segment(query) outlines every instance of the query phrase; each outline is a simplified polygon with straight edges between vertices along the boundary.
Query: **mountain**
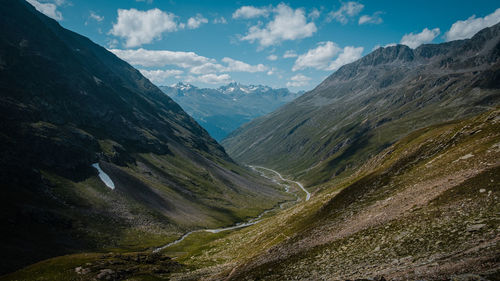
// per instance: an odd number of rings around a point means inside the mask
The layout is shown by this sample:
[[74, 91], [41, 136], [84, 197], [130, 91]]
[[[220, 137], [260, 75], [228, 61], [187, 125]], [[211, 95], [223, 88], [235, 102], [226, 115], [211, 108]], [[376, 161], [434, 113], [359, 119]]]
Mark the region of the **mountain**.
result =
[[[414, 131], [370, 159], [347, 178], [338, 178], [316, 187], [309, 201], [300, 201], [263, 218], [259, 223], [238, 230], [219, 233], [199, 232], [161, 251], [165, 255], [175, 255], [177, 264], [170, 261], [158, 264], [157, 260], [143, 254], [75, 254], [46, 260], [4, 277], [0, 280], [114, 280], [123, 280], [135, 273], [134, 280], [385, 280], [497, 280], [500, 273], [498, 242], [500, 231], [498, 222], [500, 189], [500, 108], [465, 119], [438, 124]], [[298, 188], [287, 181], [290, 189]], [[149, 274], [144, 274], [144, 267], [149, 268]], [[278, 183], [280, 178], [274, 174], [274, 178]]]
[[[500, 269], [498, 241], [500, 233], [498, 220], [500, 189], [500, 108], [468, 118], [442, 123], [416, 130], [369, 159], [349, 177], [338, 178], [316, 187], [310, 200], [280, 213], [257, 225], [204, 245], [210, 251], [189, 254], [185, 259], [192, 264], [200, 264], [217, 256], [221, 260], [219, 268], [209, 271], [207, 280], [498, 280]], [[182, 280], [196, 280], [195, 273], [191, 279], [185, 276]]]
[[[481, 31], [470, 39], [422, 46], [412, 49], [402, 45], [378, 49], [357, 61], [342, 67], [314, 89], [279, 109], [242, 126], [222, 142], [230, 155], [240, 162], [272, 168], [301, 182], [312, 194], [310, 200], [281, 213], [254, 227], [225, 238], [230, 244], [214, 241], [209, 247], [220, 256], [228, 257], [222, 269], [210, 272], [213, 280], [498, 280], [500, 269], [498, 258], [498, 217], [500, 137], [500, 23]], [[201, 263], [201, 255], [192, 255], [191, 262]], [[232, 256], [224, 247], [245, 255]]]
[[[230, 225], [254, 216], [284, 200], [292, 199], [273, 183], [236, 164], [216, 141], [172, 100], [131, 66], [89, 39], [63, 28], [55, 21], [38, 12], [30, 4], [20, 0], [3, 0], [0, 15], [0, 137], [1, 235], [0, 249], [2, 253], [0, 274], [49, 257], [71, 253], [115, 249], [119, 251], [145, 249], [162, 245], [174, 240], [189, 230]], [[106, 174], [114, 184], [114, 189], [109, 189], [99, 177]]]
[[[73, 246], [72, 254], [44, 260], [8, 275], [0, 276], [0, 280], [376, 280], [497, 280], [500, 275], [499, 248], [500, 181], [499, 34], [500, 24], [483, 30], [470, 39], [420, 47], [414, 50], [401, 46], [379, 49], [357, 61], [341, 68], [315, 89], [272, 113], [249, 123], [231, 135], [225, 144], [240, 161], [274, 167], [284, 175], [254, 166], [261, 174], [297, 195], [297, 199], [267, 211], [245, 227], [223, 231], [189, 232], [177, 240], [179, 232], [194, 229], [155, 209], [161, 206], [175, 206], [179, 190], [192, 194], [181, 217], [188, 222], [201, 213], [192, 209], [203, 205], [208, 197], [216, 207], [205, 218], [227, 219], [228, 213], [243, 217], [230, 207], [230, 200], [241, 199], [242, 210], [252, 216], [261, 211], [266, 199], [272, 206], [280, 196], [268, 185], [260, 189], [266, 197], [244, 188], [243, 180], [266, 182], [233, 163], [216, 144], [205, 147], [187, 146], [184, 138], [167, 141], [168, 152], [143, 152], [150, 142], [131, 151], [133, 141], [118, 145], [116, 141], [99, 142], [98, 135], [74, 118], [68, 129], [59, 133], [61, 122], [29, 122], [20, 129], [15, 126], [20, 114], [9, 120], [10, 130], [1, 130], [2, 152], [2, 172], [11, 169], [2, 179], [2, 239], [3, 254], [9, 258], [38, 253], [25, 251], [37, 244], [40, 251], [65, 243]], [[84, 155], [89, 146], [75, 142], [74, 134], [85, 140], [97, 139], [95, 160], [78, 162], [85, 168], [96, 160], [115, 183], [115, 190], [110, 190], [97, 178], [97, 171], [91, 168], [89, 177], [60, 163], [76, 161], [72, 155]], [[49, 105], [39, 95], [33, 103], [12, 87], [2, 100], [13, 101], [0, 112], [25, 112]], [[181, 111], [160, 115], [156, 106], [146, 113], [135, 103], [136, 115], [155, 114], [167, 122], [173, 116], [184, 134], [191, 132], [178, 118], [186, 115]], [[23, 57], [12, 51], [8, 57], [1, 53], [2, 68], [9, 57], [19, 62]], [[151, 142], [160, 135], [148, 125], [144, 127]], [[20, 11], [10, 8], [0, 19], [12, 22], [12, 15]], [[151, 191], [172, 205], [143, 200], [153, 197]], [[89, 249], [88, 241], [99, 242], [95, 253], [81, 252]], [[221, 172], [218, 178], [206, 165], [213, 162]], [[119, 133], [104, 127], [100, 132], [110, 138]], [[166, 181], [185, 180], [172, 191]], [[151, 253], [153, 247], [173, 241], [157, 252]], [[53, 79], [29, 88], [37, 91]], [[309, 201], [302, 190], [300, 181], [311, 194]], [[219, 194], [214, 194], [215, 188], [233, 187]], [[45, 26], [39, 23], [32, 27], [38, 36], [43, 33], [35, 28]], [[225, 204], [218, 204], [222, 194], [227, 194]], [[47, 235], [48, 226], [60, 234]], [[28, 68], [15, 70], [26, 76]], [[139, 90], [152, 102], [158, 100]], [[31, 76], [35, 82], [44, 72]], [[54, 68], [51, 64], [43, 64], [45, 70]], [[85, 56], [83, 63], [96, 62]], [[39, 155], [29, 151], [31, 143]], [[2, 80], [1, 85], [10, 85], [10, 80]], [[73, 79], [87, 76], [84, 71]], [[285, 179], [296, 175], [296, 182]], [[98, 70], [108, 66], [97, 63]], [[10, 44], [15, 51], [21, 45]], [[26, 138], [14, 138], [23, 132]], [[250, 203], [260, 207], [250, 210]], [[165, 95], [159, 100], [171, 101]], [[78, 241], [84, 245], [75, 250]], [[200, 143], [213, 143], [207, 138]], [[20, 14], [29, 21], [29, 14]], [[179, 150], [189, 157], [180, 157]], [[58, 244], [48, 238], [58, 238]]]
[[497, 24], [480, 32], [470, 39], [437, 44], [427, 44], [414, 49], [401, 45], [378, 49], [355, 62], [344, 66], [330, 76], [314, 89], [273, 112], [244, 125], [226, 138], [222, 144], [233, 158], [244, 163], [263, 165], [294, 176], [310, 186], [326, 182], [336, 177], [349, 175], [367, 160], [412, 131], [431, 125], [474, 115], [497, 106], [500, 100], [500, 65], [499, 61], [500, 47], [500, 25]]
[[172, 86], [160, 86], [159, 88], [168, 95], [176, 102], [201, 125], [209, 132], [212, 137], [219, 141], [223, 139], [230, 133], [242, 125], [258, 117], [266, 114], [289, 102], [298, 97], [302, 93], [292, 93], [287, 88], [274, 89], [268, 86], [256, 85], [244, 85], [234, 82], [216, 89], [211, 89], [207, 88], [201, 89], [189, 84], [180, 83]]

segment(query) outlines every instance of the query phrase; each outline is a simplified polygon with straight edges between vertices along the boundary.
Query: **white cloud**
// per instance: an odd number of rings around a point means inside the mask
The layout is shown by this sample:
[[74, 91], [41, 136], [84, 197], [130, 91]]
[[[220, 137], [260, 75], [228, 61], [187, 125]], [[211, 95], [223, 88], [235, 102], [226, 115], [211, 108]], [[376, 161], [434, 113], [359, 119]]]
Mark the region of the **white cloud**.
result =
[[168, 65], [173, 65], [185, 68], [189, 68], [202, 65], [209, 62], [215, 63], [216, 61], [203, 56], [198, 55], [193, 52], [172, 51], [162, 50], [148, 50], [141, 48], [134, 50], [111, 49], [109, 50], [122, 59], [134, 65], [139, 65], [149, 67], [160, 67]]
[[383, 22], [382, 18], [380, 16], [381, 12], [376, 12], [372, 15], [363, 15], [359, 18], [358, 23], [359, 25], [371, 23], [369, 24], [379, 24]]
[[270, 69], [267, 73], [267, 75], [273, 75], [276, 71], [277, 69], [273, 67], [273, 68]]
[[185, 81], [191, 83], [196, 82], [200, 82], [210, 84], [226, 84], [232, 81], [230, 76], [227, 74], [215, 75], [217, 74], [204, 74], [206, 75], [196, 76], [190, 76], [186, 77]]
[[326, 42], [318, 43], [318, 47], [308, 50], [308, 52], [299, 56], [298, 56], [292, 69], [292, 71], [296, 71], [302, 69], [310, 67], [318, 69], [327, 69], [330, 62], [333, 57], [338, 54], [342, 50], [334, 42], [328, 41]]
[[277, 55], [273, 54], [272, 54], [268, 56], [267, 55], [267, 59], [271, 61], [276, 61], [278, 59]]
[[226, 71], [231, 72], [252, 72], [250, 73], [267, 71], [268, 68], [262, 64], [255, 65], [251, 65], [243, 62], [226, 57], [221, 60], [229, 65], [226, 67]]
[[427, 29], [429, 28], [424, 28], [421, 33], [413, 34], [414, 33], [405, 34], [402, 38], [400, 42], [402, 44], [406, 45], [411, 48], [414, 49], [421, 45], [422, 44], [428, 43], [432, 41], [440, 34], [440, 30], [439, 28], [435, 28], [431, 30]]
[[172, 65], [187, 69], [194, 74], [203, 74], [223, 72], [248, 72], [252, 73], [268, 71], [268, 67], [262, 64], [251, 65], [244, 62], [227, 57], [223, 58], [221, 61], [227, 65], [218, 64], [217, 60], [198, 55], [193, 52], [172, 51], [162, 50], [148, 50], [140, 48], [135, 50], [110, 49], [114, 54], [133, 65], [136, 65], [148, 67], [163, 67], [168, 65]]
[[181, 70], [147, 70], [139, 69], [140, 72], [152, 82], [156, 84], [164, 84], [166, 79], [172, 76], [174, 76], [179, 75], [185, 73]]
[[63, 18], [62, 14], [61, 12], [57, 10], [58, 6], [64, 3], [64, 1], [55, 1], [55, 3], [42, 3], [36, 0], [27, 0], [27, 2], [34, 6], [38, 11], [46, 15], [47, 16], [52, 18], [56, 20], [62, 20]]
[[451, 26], [450, 30], [445, 33], [445, 37], [446, 41], [465, 39], [470, 38], [482, 29], [494, 25], [500, 21], [500, 7], [492, 13], [482, 18], [476, 18], [474, 15], [465, 20], [464, 21], [460, 20], [456, 22]]
[[278, 44], [282, 41], [289, 40], [294, 40], [309, 37], [318, 30], [313, 22], [308, 23], [303, 9], [293, 9], [281, 2], [273, 11], [275, 15], [273, 20], [268, 23], [265, 27], [261, 27], [261, 24], [250, 27], [247, 34], [239, 40], [244, 40], [252, 42], [258, 41], [261, 47], [265, 47]]
[[293, 58], [298, 56], [294, 50], [288, 50], [283, 54], [283, 58]]
[[378, 44], [373, 47], [371, 51], [374, 51], [382, 47], [383, 48], [396, 46], [398, 44], [396, 43], [388, 43], [388, 44], [381, 46], [383, 45]]
[[211, 73], [222, 72], [226, 70], [226, 68], [220, 64], [216, 63], [209, 62], [198, 66], [197, 66], [190, 68], [190, 72], [194, 74], [204, 74]]
[[195, 29], [199, 27], [203, 24], [208, 23], [208, 19], [207, 19], [200, 14], [198, 14], [194, 17], [192, 17], [188, 19], [187, 26], [190, 29]]
[[309, 14], [308, 13], [308, 17], [312, 19], [316, 19], [319, 18], [319, 17], [321, 13], [317, 8], [313, 8]]
[[286, 83], [286, 86], [289, 87], [300, 87], [308, 85], [311, 78], [308, 77], [302, 74], [298, 74], [290, 78], [290, 81]]
[[90, 13], [89, 18], [94, 20], [98, 22], [102, 22], [104, 20], [104, 16], [101, 16], [94, 12], [95, 11], [90, 11]]
[[227, 19], [226, 21], [225, 17], [221, 16], [221, 17], [213, 19], [213, 23], [216, 24], [227, 24]]
[[[313, 68], [321, 70], [335, 70], [346, 64], [350, 63], [360, 58], [364, 49], [360, 47], [347, 46], [342, 49], [333, 42], [329, 41], [320, 43], [317, 48], [311, 49], [306, 53], [301, 55], [297, 58], [293, 67], [292, 72], [306, 68]], [[336, 56], [338, 57], [335, 60], [331, 60]]]
[[380, 48], [383, 48], [395, 46], [398, 44], [396, 43], [390, 43], [388, 44], [387, 44], [383, 46], [379, 44], [377, 44], [370, 50], [373, 51], [374, 51]]
[[140, 11], [132, 8], [131, 10], [118, 9], [118, 16], [117, 23], [115, 23], [110, 31], [110, 34], [127, 39], [126, 40], [125, 47], [136, 47], [145, 44], [150, 43], [155, 39], [160, 39], [162, 34], [163, 33], [176, 31], [178, 27], [176, 21], [175, 22], [176, 17], [174, 14], [165, 12], [158, 9], [157, 8], [146, 11]]
[[259, 8], [252, 6], [243, 6], [238, 9], [232, 14], [232, 18], [235, 19], [241, 18], [246, 19], [254, 18], [263, 16], [267, 16], [269, 14], [269, 10], [266, 8]]
[[350, 17], [353, 17], [359, 14], [364, 7], [364, 5], [358, 2], [350, 1], [349, 2], [343, 3], [342, 4], [340, 8], [336, 11], [333, 11], [328, 14], [328, 21], [335, 20], [341, 23], [342, 24], [347, 24], [349, 20]]
[[348, 64], [357, 60], [362, 57], [362, 53], [364, 49], [363, 47], [358, 47], [346, 46], [336, 59], [332, 62], [330, 64], [327, 70], [331, 70], [334, 71], [343, 66], [344, 65]]
[[253, 65], [237, 60], [228, 57], [222, 58], [222, 62], [226, 63], [226, 66], [218, 63], [212, 62], [208, 62], [201, 65], [190, 68], [190, 72], [194, 74], [202, 74], [222, 72], [247, 72], [251, 73], [268, 71], [268, 67], [262, 64]]

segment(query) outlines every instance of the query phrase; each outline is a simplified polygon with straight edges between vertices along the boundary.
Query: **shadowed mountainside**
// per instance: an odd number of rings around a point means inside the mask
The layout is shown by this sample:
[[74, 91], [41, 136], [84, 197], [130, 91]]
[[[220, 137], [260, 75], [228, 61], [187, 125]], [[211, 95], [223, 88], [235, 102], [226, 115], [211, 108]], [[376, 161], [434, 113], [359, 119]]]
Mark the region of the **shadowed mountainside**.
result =
[[[35, 10], [32, 6], [21, 0], [2, 0], [0, 14], [0, 112], [2, 121], [0, 125], [0, 165], [2, 244], [2, 262], [0, 274], [41, 259], [73, 252], [119, 248], [124, 249], [143, 249], [160, 245], [172, 240], [190, 229], [231, 225], [261, 212], [288, 198], [271, 183], [234, 163], [217, 142], [173, 101], [130, 65], [88, 39], [61, 27], [58, 23]], [[111, 191], [97, 178], [97, 171], [90, 166], [97, 161], [114, 182], [117, 189]]]

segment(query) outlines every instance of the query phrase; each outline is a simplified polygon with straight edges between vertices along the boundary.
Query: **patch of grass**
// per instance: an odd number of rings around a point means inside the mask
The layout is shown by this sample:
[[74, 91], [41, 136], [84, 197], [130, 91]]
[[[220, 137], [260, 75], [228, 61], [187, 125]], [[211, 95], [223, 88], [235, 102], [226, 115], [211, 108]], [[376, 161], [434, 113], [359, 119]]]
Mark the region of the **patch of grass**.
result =
[[107, 280], [167, 280], [170, 273], [182, 270], [183, 266], [173, 260], [169, 257], [162, 254], [155, 254], [139, 252], [131, 253], [109, 253], [105, 254], [93, 253], [77, 254], [58, 257], [37, 263], [14, 273], [0, 277], [0, 280], [55, 280], [67, 281], [74, 280], [94, 280], [98, 279]]
[[42, 261], [27, 267], [14, 273], [0, 277], [0, 280], [4, 281], [11, 280], [77, 280], [81, 279], [75, 271], [76, 266], [77, 267], [93, 261], [98, 258], [101, 254], [91, 253], [85, 253], [83, 254], [78, 254], [74, 255], [62, 256]]

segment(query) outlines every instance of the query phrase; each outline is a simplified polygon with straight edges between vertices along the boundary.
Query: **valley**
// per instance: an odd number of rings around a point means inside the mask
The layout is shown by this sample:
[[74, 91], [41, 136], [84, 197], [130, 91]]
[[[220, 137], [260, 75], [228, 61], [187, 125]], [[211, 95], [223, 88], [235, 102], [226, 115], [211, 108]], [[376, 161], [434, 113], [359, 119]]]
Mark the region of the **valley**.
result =
[[[366, 5], [354, 1], [342, 2], [337, 12], [276, 2], [267, 6], [242, 6], [223, 15], [210, 9], [186, 18], [154, 7], [162, 4], [184, 13], [200, 10], [202, 3], [159, 3], [155, 1], [133, 1], [129, 9], [113, 9], [114, 22], [100, 10], [89, 10], [89, 15], [76, 15], [73, 4], [65, 1], [0, 0], [0, 151], [0, 199], [1, 249], [0, 281], [21, 280], [227, 280], [373, 280], [407, 280], [500, 281], [500, 21], [500, 9], [484, 17], [474, 15], [455, 23], [439, 38], [440, 28], [405, 34], [399, 44], [377, 45], [371, 49], [308, 39], [318, 30], [334, 24], [349, 30], [385, 28], [387, 14], [377, 10], [360, 14]], [[238, 27], [243, 32], [229, 34], [225, 46], [202, 28], [218, 28], [218, 33]], [[73, 25], [94, 35], [105, 47], [64, 27]], [[456, 37], [457, 28], [465, 26], [469, 36]], [[194, 47], [207, 48], [203, 56], [190, 50]], [[229, 57], [239, 55], [253, 60], [248, 63]], [[241, 44], [259, 44], [252, 52]], [[260, 81], [293, 89], [265, 86]], [[325, 32], [314, 36], [329, 40]], [[140, 46], [150, 44], [156, 47], [148, 50]], [[301, 54], [297, 49], [313, 45]], [[150, 33], [136, 29], [147, 26]], [[113, 27], [104, 33], [105, 24]]]
[[277, 185], [233, 161], [215, 140], [173, 101], [130, 65], [87, 38], [63, 28], [54, 20], [42, 14], [24, 0], [6, 1], [1, 13], [0, 26], [4, 27], [0, 41], [0, 57], [2, 62], [0, 80], [0, 111], [2, 116], [0, 146], [2, 150], [0, 184], [4, 192], [1, 201], [2, 228], [11, 230], [2, 232], [2, 242], [0, 247], [5, 258], [0, 266], [0, 272], [4, 274], [51, 257], [77, 253], [113, 250], [128, 251], [140, 251], [171, 242], [184, 233], [201, 228], [215, 228], [229, 226], [256, 216], [279, 203], [293, 198]]
[[[282, 209], [286, 202], [280, 204], [272, 209], [266, 210], [260, 214], [256, 217], [251, 219], [246, 222], [240, 222], [233, 226], [226, 227], [222, 228], [210, 229], [203, 229], [191, 231], [183, 235], [178, 239], [163, 246], [157, 248], [153, 250], [153, 253], [159, 252], [164, 250], [181, 242], [193, 233], [202, 232], [216, 233], [228, 231], [235, 230], [253, 225], [259, 223], [266, 214]], [[259, 169], [269, 171], [275, 174], [282, 183], [278, 184], [282, 185], [287, 193], [292, 193], [289, 186], [282, 182], [289, 182], [295, 184], [300, 187], [300, 189], [306, 193], [305, 201], [308, 201], [310, 198], [310, 194], [299, 182], [288, 180], [284, 178], [277, 172], [273, 170], [262, 167], [249, 166], [255, 170]], [[277, 182], [277, 180], [272, 178], [267, 178], [272, 179], [270, 180]], [[300, 197], [295, 194], [298, 199]], [[268, 177], [264, 174], [262, 175]]]

